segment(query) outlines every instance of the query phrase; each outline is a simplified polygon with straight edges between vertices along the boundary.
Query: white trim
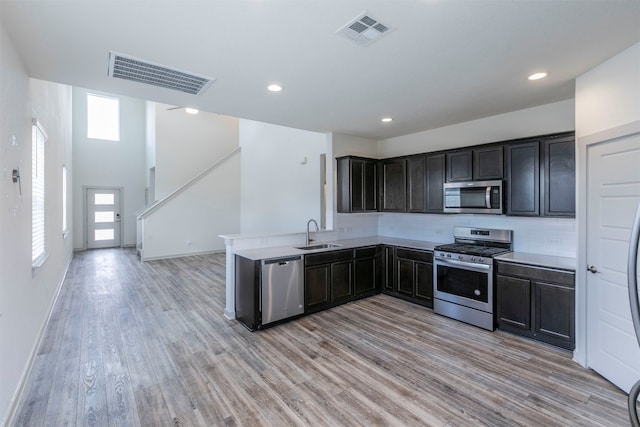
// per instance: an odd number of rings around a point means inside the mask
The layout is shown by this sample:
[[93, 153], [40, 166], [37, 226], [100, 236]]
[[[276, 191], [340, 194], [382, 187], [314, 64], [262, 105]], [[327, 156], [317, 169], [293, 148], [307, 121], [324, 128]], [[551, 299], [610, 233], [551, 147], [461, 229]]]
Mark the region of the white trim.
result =
[[47, 234], [47, 217], [46, 213], [47, 199], [47, 187], [46, 183], [47, 163], [46, 149], [48, 140], [47, 134], [40, 122], [33, 117], [31, 131], [31, 223], [31, 251], [32, 269], [35, 270], [41, 267], [47, 259], [47, 244], [46, 240]]
[[87, 232], [88, 228], [87, 199], [87, 192], [89, 189], [104, 190], [120, 190], [120, 210], [121, 214], [120, 229], [120, 245], [117, 247], [124, 247], [124, 208], [124, 187], [96, 186], [88, 186], [86, 185], [82, 187], [83, 191], [83, 248], [74, 248], [74, 251], [81, 250], [88, 250], [88, 236]]
[[203, 171], [201, 172], [171, 193], [162, 199], [154, 202], [151, 205], [144, 208], [137, 212], [136, 219], [144, 219], [154, 212], [159, 208], [181, 193], [224, 163], [236, 154], [241, 151], [241, 147], [238, 147]]
[[44, 334], [50, 322], [53, 311], [59, 297], [63, 285], [74, 255], [72, 251], [67, 262], [64, 272], [55, 292], [55, 295], [48, 310], [48, 313], [40, 329], [26, 365], [24, 369], [8, 408], [8, 411], [4, 421], [0, 425], [5, 426], [15, 425], [16, 417], [18, 413], [19, 405], [22, 400], [26, 385], [34, 365], [36, 356], [44, 338]]
[[45, 138], [45, 140], [48, 140], [48, 135], [40, 121], [36, 118], [32, 118], [32, 125], [35, 126], [41, 131]]
[[573, 355], [573, 360], [584, 367], [588, 367], [587, 346], [588, 335], [587, 326], [587, 300], [586, 277], [587, 253], [587, 186], [588, 173], [587, 166], [587, 150], [589, 146], [640, 133], [640, 119], [626, 124], [590, 134], [576, 137], [577, 160], [576, 165], [577, 184], [576, 193], [576, 225], [578, 234], [577, 239], [575, 297], [576, 314], [575, 323], [576, 345]]
[[[152, 257], [141, 257], [141, 261], [145, 262], [149, 261], [153, 261], [167, 259], [181, 258], [193, 256], [206, 255], [221, 253], [225, 253], [225, 250], [214, 250], [210, 251], [206, 251], [187, 253], [171, 254], [171, 255]], [[134, 245], [130, 247], [136, 247]]]

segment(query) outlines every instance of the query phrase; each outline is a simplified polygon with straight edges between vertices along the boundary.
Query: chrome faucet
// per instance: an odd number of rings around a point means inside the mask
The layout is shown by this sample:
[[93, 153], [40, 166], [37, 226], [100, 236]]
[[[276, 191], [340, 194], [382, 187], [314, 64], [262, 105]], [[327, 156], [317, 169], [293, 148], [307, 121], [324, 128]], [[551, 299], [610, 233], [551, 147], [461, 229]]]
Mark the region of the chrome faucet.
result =
[[319, 231], [319, 228], [317, 223], [315, 219], [311, 219], [307, 222], [306, 235], [306, 245], [309, 245], [311, 241], [310, 237], [309, 236], [310, 231], [309, 229], [312, 222], [315, 224], [316, 230], [314, 231]]

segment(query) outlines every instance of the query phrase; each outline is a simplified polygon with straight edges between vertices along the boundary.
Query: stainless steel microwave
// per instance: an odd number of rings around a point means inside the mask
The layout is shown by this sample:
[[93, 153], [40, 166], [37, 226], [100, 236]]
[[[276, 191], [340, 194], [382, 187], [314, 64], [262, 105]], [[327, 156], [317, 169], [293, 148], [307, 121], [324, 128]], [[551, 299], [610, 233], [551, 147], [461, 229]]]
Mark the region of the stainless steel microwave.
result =
[[503, 214], [503, 207], [502, 180], [493, 180], [489, 181], [475, 181], [444, 183], [444, 213], [473, 213], [496, 214]]

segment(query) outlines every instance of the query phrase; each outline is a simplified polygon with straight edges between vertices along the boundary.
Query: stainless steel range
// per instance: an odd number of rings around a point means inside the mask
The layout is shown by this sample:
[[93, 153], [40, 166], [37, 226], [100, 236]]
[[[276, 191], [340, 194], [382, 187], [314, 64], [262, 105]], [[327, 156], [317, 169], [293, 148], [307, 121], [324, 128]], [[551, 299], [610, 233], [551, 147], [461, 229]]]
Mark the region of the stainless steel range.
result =
[[492, 331], [495, 330], [493, 272], [493, 257], [511, 251], [512, 245], [512, 230], [485, 229], [465, 227], [454, 227], [454, 233], [455, 243], [436, 246], [434, 252], [434, 312], [449, 317]]

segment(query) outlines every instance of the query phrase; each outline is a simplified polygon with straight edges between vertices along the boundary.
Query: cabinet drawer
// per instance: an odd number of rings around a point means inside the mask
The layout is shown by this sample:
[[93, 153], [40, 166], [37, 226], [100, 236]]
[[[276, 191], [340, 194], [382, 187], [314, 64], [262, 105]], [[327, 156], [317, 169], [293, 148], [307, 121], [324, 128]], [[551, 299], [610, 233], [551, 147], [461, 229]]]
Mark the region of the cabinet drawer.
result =
[[377, 246], [373, 246], [371, 247], [356, 248], [355, 251], [355, 258], [359, 258], [374, 257], [376, 256], [377, 248]]
[[353, 249], [343, 249], [339, 250], [330, 251], [314, 254], [305, 255], [305, 266], [330, 263], [338, 261], [345, 261], [353, 259]]
[[424, 251], [408, 249], [407, 248], [397, 247], [396, 250], [396, 258], [402, 258], [410, 260], [427, 262], [429, 263], [433, 262], [433, 253], [428, 251]]
[[498, 274], [520, 277], [528, 279], [555, 283], [574, 288], [575, 284], [575, 273], [563, 270], [559, 270], [547, 268], [530, 266], [526, 265], [497, 261], [497, 270]]

